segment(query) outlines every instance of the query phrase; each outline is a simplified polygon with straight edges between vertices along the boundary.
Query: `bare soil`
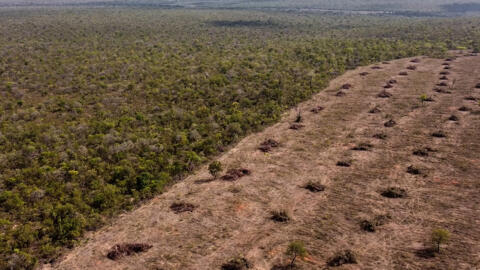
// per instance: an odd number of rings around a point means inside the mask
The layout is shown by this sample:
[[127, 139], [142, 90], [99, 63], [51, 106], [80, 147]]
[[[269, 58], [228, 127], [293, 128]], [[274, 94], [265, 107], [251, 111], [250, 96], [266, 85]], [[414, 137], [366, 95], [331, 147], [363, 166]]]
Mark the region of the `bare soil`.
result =
[[[109, 225], [85, 236], [80, 244], [52, 265], [43, 265], [45, 269], [126, 269], [201, 270], [220, 269], [233, 258], [241, 257], [248, 261], [249, 269], [269, 270], [275, 265], [288, 265], [290, 258], [284, 254], [288, 245], [293, 240], [304, 241], [309, 256], [295, 261], [298, 269], [325, 269], [331, 265], [338, 269], [440, 269], [471, 270], [480, 268], [480, 114], [479, 101], [465, 100], [465, 96], [480, 97], [480, 90], [474, 87], [480, 83], [480, 56], [464, 56], [464, 52], [456, 55], [452, 52], [449, 78], [457, 80], [449, 95], [433, 91], [444, 61], [418, 56], [417, 69], [406, 76], [397, 76], [413, 58], [391, 61], [389, 65], [377, 64], [380, 69], [369, 66], [350, 71], [331, 82], [328, 88], [300, 106], [303, 128], [296, 130], [289, 129], [297, 114], [297, 110], [287, 111], [281, 121], [259, 133], [248, 136], [218, 159], [229, 169], [247, 168], [253, 172], [237, 181], [198, 181], [210, 177], [206, 166], [137, 209], [119, 216]], [[111, 261], [106, 255], [116, 243], [145, 243], [153, 246], [146, 251]], [[431, 231], [438, 228], [450, 230], [451, 238], [440, 253], [430, 253]], [[388, 221], [373, 232], [365, 232], [359, 224], [381, 215], [389, 216]], [[169, 207], [180, 200], [196, 205], [195, 211], [176, 214]], [[282, 146], [269, 153], [258, 151], [258, 146], [268, 138], [275, 138]], [[397, 80], [394, 95], [389, 98], [376, 98], [389, 79]], [[287, 211], [289, 222], [275, 222], [270, 218], [275, 210]], [[406, 169], [412, 164], [429, 172], [424, 178], [409, 174]], [[356, 86], [341, 98], [334, 97], [339, 88], [346, 83]], [[323, 186], [323, 192], [312, 192], [304, 187], [309, 181]], [[426, 155], [411, 154], [418, 149], [423, 149], [427, 145], [437, 150]], [[372, 144], [370, 151], [355, 151], [351, 148], [362, 143]], [[422, 104], [419, 97], [424, 94], [431, 95], [436, 102]], [[352, 161], [350, 167], [335, 166], [339, 160]], [[449, 135], [443, 138], [431, 137], [439, 130]], [[383, 123], [393, 118], [396, 126], [386, 128]], [[455, 113], [460, 121], [449, 121], [448, 117]], [[381, 112], [368, 113], [370, 108], [381, 107]], [[318, 106], [325, 108], [315, 113], [309, 110]], [[395, 198], [381, 196], [390, 192]], [[463, 106], [472, 110], [458, 111]], [[358, 76], [369, 70], [368, 76]]]

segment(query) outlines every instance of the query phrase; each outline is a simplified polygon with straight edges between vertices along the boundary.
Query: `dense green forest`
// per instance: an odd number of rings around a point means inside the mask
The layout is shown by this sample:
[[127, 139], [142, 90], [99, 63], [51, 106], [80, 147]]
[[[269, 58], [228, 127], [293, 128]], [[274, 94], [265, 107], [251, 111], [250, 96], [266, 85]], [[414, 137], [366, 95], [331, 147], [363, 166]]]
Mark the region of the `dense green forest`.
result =
[[40, 262], [54, 259], [64, 247], [72, 247], [86, 230], [96, 229], [113, 216], [161, 192], [167, 184], [179, 179], [244, 136], [276, 121], [284, 111], [323, 89], [331, 79], [348, 69], [380, 61], [424, 54], [442, 57], [448, 49], [480, 48], [480, 18], [453, 18], [447, 19], [362, 16], [324, 16], [291, 13], [193, 10], [131, 9], [116, 8], [74, 9], [0, 9], [0, 269], [29, 269]]

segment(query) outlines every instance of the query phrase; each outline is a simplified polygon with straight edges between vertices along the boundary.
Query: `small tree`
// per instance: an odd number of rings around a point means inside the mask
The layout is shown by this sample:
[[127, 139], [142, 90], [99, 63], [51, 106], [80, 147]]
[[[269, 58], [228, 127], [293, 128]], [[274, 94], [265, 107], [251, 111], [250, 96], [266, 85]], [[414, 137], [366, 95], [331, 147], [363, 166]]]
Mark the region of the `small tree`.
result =
[[218, 175], [223, 169], [221, 162], [217, 161], [212, 161], [214, 162], [210, 163], [208, 169], [210, 174], [216, 179], [218, 176]]
[[307, 253], [304, 245], [303, 242], [299, 241], [294, 241], [289, 244], [289, 245], [285, 254], [293, 257], [291, 263], [290, 262], [290, 267], [293, 267], [296, 259], [297, 257], [301, 257], [301, 258], [305, 257]]
[[450, 234], [448, 230], [442, 229], [435, 229], [432, 233], [432, 241], [436, 248], [437, 252], [440, 252], [440, 246], [448, 241], [450, 237]]
[[420, 97], [420, 102], [421, 100], [422, 104], [426, 101], [427, 101], [428, 98], [426, 94], [422, 94]]

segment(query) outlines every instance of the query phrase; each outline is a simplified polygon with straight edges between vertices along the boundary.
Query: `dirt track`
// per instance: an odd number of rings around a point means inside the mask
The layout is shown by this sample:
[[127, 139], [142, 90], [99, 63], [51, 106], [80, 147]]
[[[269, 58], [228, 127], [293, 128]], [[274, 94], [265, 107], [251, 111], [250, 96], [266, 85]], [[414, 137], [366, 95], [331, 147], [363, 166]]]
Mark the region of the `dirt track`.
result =
[[[327, 260], [338, 251], [350, 248], [356, 255], [358, 263], [340, 266], [336, 269], [480, 269], [480, 105], [480, 89], [473, 88], [480, 80], [480, 56], [462, 56], [451, 62], [446, 86], [438, 87], [443, 93], [435, 92], [445, 60], [422, 58], [418, 64], [405, 59], [377, 65], [382, 69], [363, 67], [349, 72], [331, 82], [329, 88], [299, 106], [304, 127], [298, 130], [289, 129], [297, 114], [295, 110], [288, 112], [281, 122], [243, 140], [219, 159], [228, 168], [248, 168], [252, 173], [233, 182], [220, 180], [210, 181], [206, 167], [133, 212], [120, 216], [113, 224], [87, 236], [88, 241], [73, 250], [53, 266], [45, 265], [44, 269], [219, 269], [223, 263], [236, 256], [243, 256], [257, 269], [270, 269], [274, 264], [285, 263], [289, 260], [284, 254], [289, 241], [298, 240], [305, 242], [309, 255], [297, 264], [304, 269], [325, 269]], [[451, 239], [440, 254], [432, 259], [419, 256], [422, 249], [430, 246], [430, 234], [434, 228], [446, 228], [452, 233]], [[105, 257], [109, 249], [117, 243], [146, 243], [154, 246], [148, 251], [114, 261]], [[391, 217], [373, 233], [362, 230], [360, 224], [363, 219], [373, 220], [378, 214]], [[380, 193], [389, 187], [399, 187], [407, 190], [406, 198], [385, 198]], [[286, 210], [293, 219], [285, 224], [270, 220], [271, 210]], [[280, 146], [266, 154], [257, 149], [261, 142], [270, 137], [280, 142]], [[175, 213], [169, 208], [173, 202], [186, 202], [197, 206], [192, 212]], [[314, 193], [302, 188], [309, 180], [325, 185], [325, 191]], [[377, 97], [390, 78], [397, 81], [387, 92], [393, 95], [388, 98]], [[346, 82], [353, 86], [342, 96], [335, 95]], [[366, 144], [367, 151], [351, 150], [362, 143]], [[309, 111], [318, 105], [326, 108], [316, 114]], [[418, 174], [408, 173], [407, 169], [410, 165], [419, 170]], [[433, 102], [419, 100], [422, 94], [432, 98]], [[442, 131], [447, 137], [433, 137], [432, 133]], [[337, 166], [338, 161], [351, 163], [350, 167]], [[395, 122], [391, 128], [384, 125], [389, 119]], [[375, 134], [387, 135], [385, 139], [374, 138]], [[368, 113], [374, 107], [380, 109], [379, 113]], [[461, 106], [469, 107], [470, 111], [458, 111]], [[458, 121], [448, 120], [452, 114], [458, 117]], [[406, 70], [409, 65], [417, 66], [416, 70]], [[408, 71], [408, 76], [397, 75], [402, 71]], [[359, 76], [360, 72], [369, 72], [367, 76]], [[478, 100], [466, 100], [471, 95]]]

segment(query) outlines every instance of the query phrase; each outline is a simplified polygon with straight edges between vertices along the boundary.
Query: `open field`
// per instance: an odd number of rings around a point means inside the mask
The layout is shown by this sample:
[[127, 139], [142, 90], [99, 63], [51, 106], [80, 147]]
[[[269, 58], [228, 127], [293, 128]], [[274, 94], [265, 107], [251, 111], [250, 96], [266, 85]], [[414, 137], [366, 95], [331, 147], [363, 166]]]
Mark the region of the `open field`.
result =
[[[422, 57], [418, 61], [408, 58], [355, 69], [331, 81], [327, 89], [283, 115], [280, 122], [259, 133], [249, 135], [218, 159], [230, 169], [246, 168], [252, 173], [235, 181], [212, 180], [205, 167], [132, 212], [122, 215], [110, 225], [85, 237], [85, 242], [52, 265], [45, 265], [44, 269], [218, 269], [223, 263], [237, 256], [245, 257], [255, 269], [271, 269], [272, 265], [288, 263], [288, 258], [284, 254], [287, 244], [294, 240], [303, 240], [309, 255], [296, 264], [302, 269], [325, 269], [327, 261], [338, 251], [349, 249], [356, 255], [357, 264], [344, 265], [335, 269], [476, 269], [480, 267], [480, 105], [480, 89], [474, 87], [480, 82], [480, 56], [466, 56], [460, 52], [451, 52], [452, 61]], [[126, 243], [148, 243], [153, 247], [143, 253], [113, 261], [105, 256], [113, 244]], [[452, 238], [435, 257], [429, 257], [430, 235], [434, 228], [449, 229]], [[267, 154], [258, 150], [260, 143], [269, 138], [277, 140], [281, 145]], [[389, 198], [381, 195], [389, 186], [404, 189], [404, 198]], [[360, 225], [363, 220], [375, 220], [384, 219], [374, 232], [365, 232]], [[270, 219], [273, 210], [285, 210], [291, 219], [283, 224]], [[170, 208], [172, 203], [192, 203], [194, 210], [176, 214]], [[323, 185], [324, 190], [315, 193], [303, 188], [310, 181]], [[289, 129], [296, 118], [301, 111], [303, 129]], [[392, 95], [387, 98], [378, 97], [387, 81], [392, 80], [392, 87], [385, 90]], [[351, 89], [340, 90], [346, 95], [338, 95], [339, 88], [348, 83]], [[349, 167], [337, 166], [339, 161], [350, 163]], [[440, 80], [439, 72], [446, 72], [446, 80]], [[319, 106], [325, 108], [316, 113], [310, 111]], [[403, 71], [409, 72], [405, 77], [398, 74]], [[436, 86], [442, 81], [447, 82], [445, 86]]]

